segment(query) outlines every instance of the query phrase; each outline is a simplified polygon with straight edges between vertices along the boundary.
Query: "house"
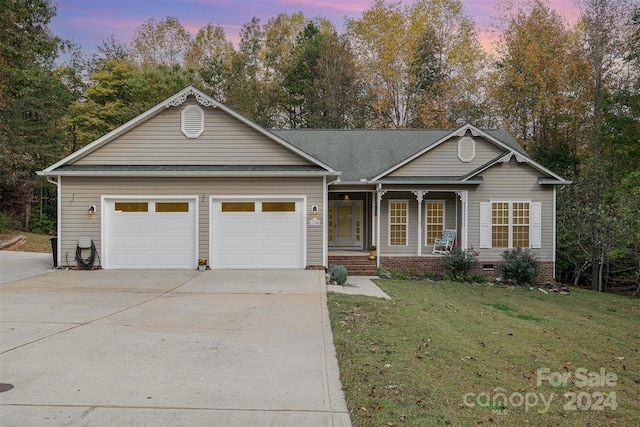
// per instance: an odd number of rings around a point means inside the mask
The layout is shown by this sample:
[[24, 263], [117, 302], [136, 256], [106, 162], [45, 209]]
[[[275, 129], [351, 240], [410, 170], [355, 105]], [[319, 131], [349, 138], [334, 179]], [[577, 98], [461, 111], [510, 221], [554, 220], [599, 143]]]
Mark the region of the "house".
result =
[[446, 228], [455, 230], [459, 245], [479, 250], [481, 265], [490, 276], [505, 249], [518, 246], [531, 248], [539, 255], [543, 281], [554, 278], [556, 217], [555, 212], [556, 186], [570, 183], [531, 159], [505, 130], [481, 130], [469, 124], [454, 130], [266, 130], [193, 87], [189, 86], [142, 114], [39, 173], [58, 185], [58, 265], [76, 266], [74, 258], [79, 239], [86, 235], [94, 241], [98, 264], [107, 269], [150, 268], [195, 268], [198, 258], [207, 258], [212, 269], [253, 268], [325, 268], [333, 251], [364, 252], [371, 244], [378, 247], [378, 262], [388, 269], [442, 269], [442, 256], [433, 254], [433, 244]]

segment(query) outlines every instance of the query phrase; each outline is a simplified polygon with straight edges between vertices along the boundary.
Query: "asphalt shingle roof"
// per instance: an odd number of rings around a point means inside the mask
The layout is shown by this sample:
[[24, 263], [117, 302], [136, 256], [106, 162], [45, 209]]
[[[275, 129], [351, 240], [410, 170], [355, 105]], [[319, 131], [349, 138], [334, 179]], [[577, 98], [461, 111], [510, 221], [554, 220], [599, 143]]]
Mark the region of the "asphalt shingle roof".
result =
[[[419, 152], [450, 134], [454, 130], [394, 129], [373, 129], [333, 130], [297, 129], [295, 130], [271, 130], [272, 133], [333, 168], [342, 172], [341, 182], [357, 182], [361, 179], [371, 179]], [[528, 156], [511, 135], [506, 130], [484, 130], [487, 133], [523, 155]]]

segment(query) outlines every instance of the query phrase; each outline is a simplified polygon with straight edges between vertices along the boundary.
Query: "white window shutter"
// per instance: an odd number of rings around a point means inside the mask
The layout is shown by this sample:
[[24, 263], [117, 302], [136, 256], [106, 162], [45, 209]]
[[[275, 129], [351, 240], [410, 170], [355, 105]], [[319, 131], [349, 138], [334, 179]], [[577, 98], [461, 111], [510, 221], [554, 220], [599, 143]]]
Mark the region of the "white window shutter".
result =
[[541, 239], [541, 203], [537, 202], [538, 203], [531, 203], [531, 223], [530, 248], [541, 248], [542, 244]]
[[492, 248], [491, 229], [491, 204], [488, 202], [481, 202], [480, 205], [480, 248]]

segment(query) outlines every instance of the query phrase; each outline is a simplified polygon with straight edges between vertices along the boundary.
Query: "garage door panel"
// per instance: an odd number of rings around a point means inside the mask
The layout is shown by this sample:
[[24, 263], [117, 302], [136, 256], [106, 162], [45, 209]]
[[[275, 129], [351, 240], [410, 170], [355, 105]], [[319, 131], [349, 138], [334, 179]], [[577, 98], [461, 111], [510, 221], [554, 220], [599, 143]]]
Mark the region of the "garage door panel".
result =
[[151, 260], [151, 256], [146, 253], [132, 252], [130, 253], [114, 253], [112, 256], [112, 263], [120, 268], [139, 268], [138, 265], [150, 265]]
[[255, 268], [258, 263], [258, 257], [256, 253], [239, 252], [233, 253], [234, 252], [229, 252], [216, 256], [215, 261], [216, 265], [224, 266], [226, 268]]
[[141, 217], [140, 215], [116, 214], [112, 223], [113, 230], [118, 234], [123, 234], [128, 231], [147, 230], [147, 231], [151, 229], [151, 219], [147, 217]]
[[[196, 264], [196, 252], [195, 247], [197, 227], [195, 213], [195, 199], [184, 202], [162, 202], [152, 199], [142, 200], [135, 202], [147, 205], [149, 209], [133, 212], [115, 212], [115, 205], [131, 204], [130, 202], [110, 201], [105, 202], [108, 215], [105, 230], [107, 239], [106, 254], [108, 268], [194, 268]], [[156, 203], [168, 205], [158, 210], [153, 208]], [[173, 212], [166, 209], [176, 209], [176, 205], [184, 211]]]
[[171, 251], [182, 250], [191, 250], [193, 243], [191, 236], [183, 235], [178, 236], [156, 236], [153, 240], [153, 245], [155, 252], [161, 252], [163, 249]]
[[151, 238], [147, 236], [139, 236], [131, 235], [129, 236], [115, 236], [112, 240], [111, 247], [119, 251], [123, 251], [126, 253], [142, 250], [148, 250], [151, 246]]
[[[223, 203], [233, 204], [226, 201], [216, 200], [212, 203], [212, 238], [213, 252], [212, 267], [217, 268], [302, 268], [302, 260], [303, 217], [300, 201], [285, 200], [276, 202], [257, 199], [253, 201], [256, 211], [246, 212], [222, 211], [221, 207]], [[295, 211], [275, 211], [275, 209], [291, 209], [295, 207]]]

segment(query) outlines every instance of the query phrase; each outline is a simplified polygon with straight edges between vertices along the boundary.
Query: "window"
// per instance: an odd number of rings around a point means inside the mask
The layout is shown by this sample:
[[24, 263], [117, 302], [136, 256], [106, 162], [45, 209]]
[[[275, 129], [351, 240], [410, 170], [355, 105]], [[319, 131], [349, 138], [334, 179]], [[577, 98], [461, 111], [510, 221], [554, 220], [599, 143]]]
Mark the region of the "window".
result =
[[397, 201], [389, 200], [389, 245], [395, 246], [402, 245], [407, 245], [408, 212], [408, 201]]
[[426, 201], [426, 211], [425, 216], [426, 220], [425, 241], [425, 245], [432, 245], [435, 239], [441, 239], [444, 229], [444, 215], [445, 201]]
[[188, 138], [198, 138], [204, 131], [204, 111], [199, 107], [195, 105], [189, 105], [182, 110], [181, 115], [181, 132]]
[[541, 203], [534, 203], [526, 201], [498, 201], [487, 203], [481, 203], [480, 210], [480, 248], [507, 248], [522, 247], [541, 248]]
[[222, 212], [255, 212], [255, 202], [221, 202], [221, 208]]
[[161, 213], [168, 212], [189, 212], [189, 202], [156, 202], [155, 207], [155, 212]]
[[115, 202], [114, 210], [117, 212], [148, 212], [148, 202]]
[[262, 212], [295, 212], [295, 202], [262, 202]]

